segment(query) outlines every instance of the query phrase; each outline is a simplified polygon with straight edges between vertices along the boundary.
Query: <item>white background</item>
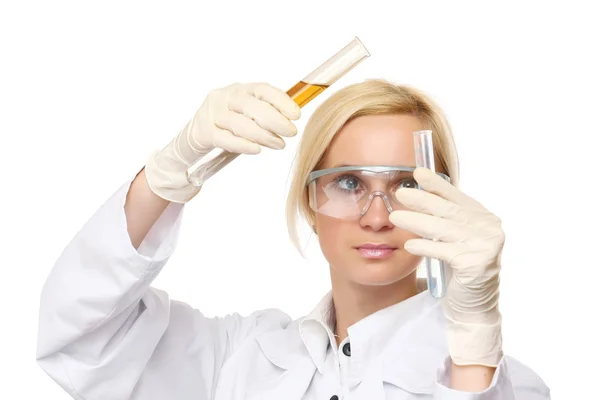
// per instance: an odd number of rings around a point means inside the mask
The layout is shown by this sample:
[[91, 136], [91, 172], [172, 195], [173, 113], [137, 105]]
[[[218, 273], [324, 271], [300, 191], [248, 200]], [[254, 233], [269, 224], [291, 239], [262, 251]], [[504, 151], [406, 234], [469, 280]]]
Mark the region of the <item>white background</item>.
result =
[[[69, 397], [35, 365], [38, 302], [41, 286], [59, 254], [95, 210], [142, 165], [150, 152], [169, 141], [194, 113], [209, 90], [235, 82], [266, 81], [286, 90], [357, 35], [373, 55], [329, 90], [369, 78], [384, 78], [421, 88], [434, 96], [447, 112], [455, 132], [461, 163], [461, 188], [502, 218], [507, 238], [503, 259], [501, 308], [504, 315], [505, 351], [536, 370], [552, 389], [553, 399], [599, 398], [598, 299], [598, 225], [597, 165], [600, 70], [598, 55], [600, 28], [592, 2], [461, 2], [367, 1], [350, 5], [341, 1], [293, 2], [93, 1], [3, 2], [0, 11], [0, 169], [2, 253], [0, 399], [65, 399]], [[188, 207], [179, 249], [154, 284], [212, 316], [278, 306], [296, 318], [308, 312], [329, 288], [327, 267], [313, 238], [308, 244], [308, 259], [302, 259], [287, 240], [284, 206], [290, 164], [300, 137], [296, 137], [281, 151], [265, 150], [261, 155], [241, 157], [217, 175]], [[312, 111], [331, 91], [304, 108], [299, 131]]]

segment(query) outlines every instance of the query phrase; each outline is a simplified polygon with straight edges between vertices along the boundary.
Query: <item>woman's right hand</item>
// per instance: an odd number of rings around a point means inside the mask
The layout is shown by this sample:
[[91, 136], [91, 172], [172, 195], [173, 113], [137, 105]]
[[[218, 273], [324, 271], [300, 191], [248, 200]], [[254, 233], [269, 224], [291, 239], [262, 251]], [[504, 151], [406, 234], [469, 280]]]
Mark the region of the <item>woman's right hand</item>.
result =
[[233, 84], [210, 92], [194, 116], [177, 136], [164, 148], [150, 158], [145, 168], [146, 179], [152, 191], [160, 197], [173, 202], [184, 203], [190, 200], [198, 193], [199, 188], [193, 186], [187, 181], [186, 172], [189, 167], [216, 147], [237, 154], [258, 154], [263, 146], [273, 149], [283, 149], [285, 144], [283, 137], [293, 137], [298, 131], [292, 120], [297, 120], [300, 116], [300, 108], [285, 92], [266, 83], [251, 83], [249, 84]]

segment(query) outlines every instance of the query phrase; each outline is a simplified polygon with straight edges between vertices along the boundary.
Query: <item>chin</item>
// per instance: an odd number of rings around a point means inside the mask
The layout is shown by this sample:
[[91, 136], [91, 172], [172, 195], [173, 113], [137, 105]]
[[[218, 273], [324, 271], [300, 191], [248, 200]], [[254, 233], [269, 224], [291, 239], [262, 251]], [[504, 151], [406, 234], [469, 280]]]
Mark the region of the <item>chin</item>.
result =
[[388, 259], [381, 260], [366, 259], [359, 257], [344, 263], [344, 271], [340, 271], [349, 279], [360, 285], [373, 286], [385, 286], [394, 284], [406, 278], [415, 272], [421, 260], [422, 259], [404, 251], [400, 251], [400, 253]]
[[367, 268], [361, 271], [353, 271], [348, 278], [358, 284], [368, 286], [386, 286], [394, 284], [411, 275], [414, 269], [403, 271], [398, 271], [391, 268], [379, 268], [375, 270], [371, 268]]

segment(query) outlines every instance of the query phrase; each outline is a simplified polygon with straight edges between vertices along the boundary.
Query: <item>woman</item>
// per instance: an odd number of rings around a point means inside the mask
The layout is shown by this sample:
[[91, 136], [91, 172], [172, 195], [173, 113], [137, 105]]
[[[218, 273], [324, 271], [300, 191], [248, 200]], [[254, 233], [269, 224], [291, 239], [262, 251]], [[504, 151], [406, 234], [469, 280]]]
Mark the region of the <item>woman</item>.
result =
[[[425, 95], [413, 89], [375, 80], [345, 87], [325, 101], [309, 119], [300, 146], [288, 204], [291, 237], [297, 244], [296, 217], [299, 213], [314, 229], [330, 266], [332, 289], [310, 315], [295, 321], [279, 310], [258, 311], [250, 315], [208, 319], [195, 309], [150, 286], [174, 251], [184, 206], [201, 190], [187, 183], [185, 172], [189, 165], [216, 147], [237, 153], [256, 154], [263, 147], [283, 149], [285, 137], [295, 136], [300, 109], [284, 92], [267, 84], [236, 84], [211, 92], [187, 126], [162, 150], [152, 156], [145, 167], [110, 198], [85, 225], [62, 254], [42, 290], [37, 360], [43, 369], [72, 396], [79, 399], [434, 399], [549, 400], [549, 389], [533, 371], [503, 353], [498, 295], [500, 260], [504, 236], [499, 219], [457, 188], [458, 168], [451, 132], [440, 109]], [[419, 289], [415, 270], [424, 255], [447, 261], [450, 277], [446, 296], [440, 302]], [[433, 130], [438, 174], [415, 166], [412, 132], [427, 129]]]

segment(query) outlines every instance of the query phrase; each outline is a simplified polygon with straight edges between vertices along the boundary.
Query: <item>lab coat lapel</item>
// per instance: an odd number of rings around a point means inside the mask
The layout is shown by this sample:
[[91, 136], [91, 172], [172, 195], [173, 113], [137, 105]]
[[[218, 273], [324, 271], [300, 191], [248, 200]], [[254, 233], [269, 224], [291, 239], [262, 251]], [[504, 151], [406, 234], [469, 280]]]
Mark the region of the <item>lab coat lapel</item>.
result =
[[249, 395], [248, 400], [278, 400], [282, 399], [299, 400], [304, 396], [317, 369], [301, 340], [296, 323], [284, 330], [266, 333], [256, 338], [265, 357], [282, 370], [281, 375], [276, 379], [259, 387], [255, 387]]
[[432, 395], [435, 389], [437, 372], [443, 365], [448, 353], [445, 331], [445, 319], [440, 307], [436, 306], [428, 309], [413, 322], [406, 326], [392, 337], [382, 361], [382, 381], [400, 388], [411, 393]]

